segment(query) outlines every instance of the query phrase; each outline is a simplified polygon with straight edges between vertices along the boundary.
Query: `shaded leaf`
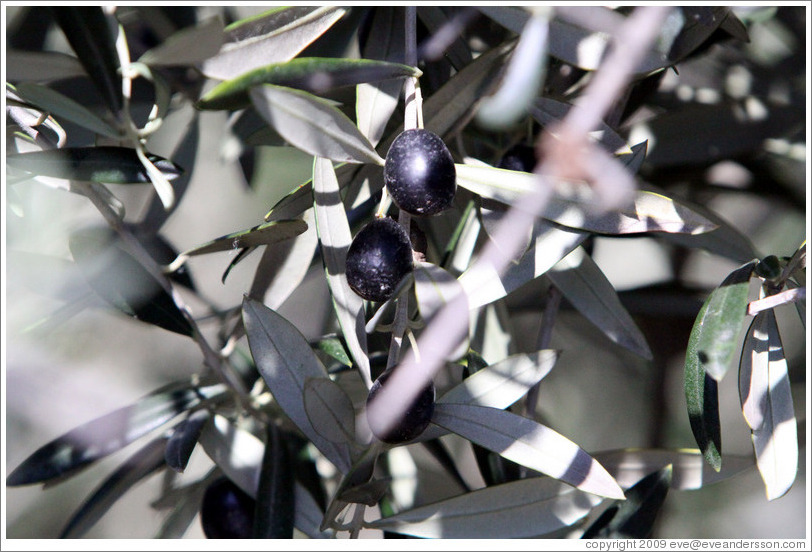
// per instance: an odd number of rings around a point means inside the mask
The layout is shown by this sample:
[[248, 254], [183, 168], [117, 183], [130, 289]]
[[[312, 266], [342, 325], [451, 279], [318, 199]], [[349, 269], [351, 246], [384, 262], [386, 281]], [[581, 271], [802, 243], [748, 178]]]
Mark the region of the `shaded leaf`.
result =
[[314, 162], [313, 171], [313, 193], [316, 224], [327, 280], [334, 308], [344, 340], [365, 384], [369, 388], [372, 382], [367, 347], [367, 335], [365, 327], [364, 301], [349, 287], [346, 274], [346, 258], [352, 239], [352, 235], [340, 194], [338, 181], [331, 161], [317, 157]]
[[706, 372], [717, 381], [721, 379], [729, 368], [738, 345], [737, 339], [747, 314], [747, 308], [750, 277], [758, 261], [753, 260], [732, 272], [710, 295], [703, 305], [692, 329], [686, 354], [686, 370], [697, 368]]
[[650, 537], [655, 521], [669, 490], [673, 471], [673, 467], [669, 465], [660, 470], [648, 475], [626, 491], [626, 500], [615, 504], [614, 515], [609, 519], [603, 516], [587, 529], [582, 538], [625, 538], [640, 539]]
[[695, 449], [625, 449], [600, 452], [592, 454], [616, 479], [623, 488], [630, 487], [647, 475], [671, 464], [673, 469], [671, 487], [677, 490], [693, 490], [702, 488], [730, 478], [749, 470], [754, 464], [753, 457], [747, 456], [727, 455], [723, 467], [717, 472], [703, 459], [702, 453]]
[[81, 7], [54, 7], [50, 8], [54, 17], [85, 70], [109, 108], [117, 115], [123, 110], [123, 98], [121, 78], [119, 74], [120, 64], [112, 32], [102, 8], [97, 6], [85, 6]]
[[743, 349], [740, 378], [740, 389], [744, 416], [752, 431], [752, 438], [758, 468], [764, 482], [768, 500], [773, 500], [786, 494], [795, 480], [798, 466], [798, 446], [797, 427], [786, 361], [773, 309], [757, 313], [749, 331]]
[[721, 469], [722, 462], [721, 453], [721, 429], [719, 416], [718, 395], [718, 382], [712, 378], [696, 363], [689, 365], [686, 361], [684, 381], [684, 389], [685, 393], [690, 425], [696, 441], [706, 460], [717, 472]]
[[350, 466], [349, 452], [346, 447], [333, 443], [321, 436], [313, 426], [307, 414], [304, 402], [304, 388], [308, 378], [327, 378], [327, 373], [298, 329], [278, 314], [257, 301], [246, 297], [243, 303], [243, 320], [251, 352], [258, 369], [280, 407], [314, 445], [342, 472], [346, 472]]
[[525, 396], [527, 392], [547, 375], [554, 365], [559, 355], [557, 350], [541, 350], [534, 353], [513, 355], [501, 361], [481, 368], [467, 377], [440, 397], [436, 404], [451, 403], [486, 406], [505, 409]]
[[358, 498], [353, 496], [353, 489], [365, 486], [372, 479], [379, 454], [378, 447], [373, 446], [366, 449], [342, 477], [321, 521], [319, 531], [326, 531], [332, 526], [337, 517], [349, 504], [349, 500], [345, 500], [345, 496], [348, 492], [351, 498]]
[[218, 469], [214, 467], [204, 478], [179, 489], [182, 494], [175, 504], [172, 510], [162, 523], [160, 528], [154, 538], [178, 539], [183, 537], [199, 513], [203, 495], [209, 485], [221, 476]]
[[197, 109], [210, 110], [232, 110], [244, 108], [250, 103], [249, 90], [258, 86], [269, 84], [299, 89], [319, 94], [335, 88], [410, 76], [419, 77], [421, 73], [418, 69], [409, 66], [382, 61], [361, 59], [312, 58], [295, 58], [286, 62], [268, 65], [261, 67], [219, 84], [196, 103]]
[[580, 313], [594, 324], [612, 341], [626, 348], [645, 359], [651, 360], [653, 356], [644, 336], [620, 300], [611, 283], [592, 259], [582, 248], [578, 247], [547, 272], [547, 276]]
[[309, 44], [321, 35], [346, 13], [347, 9], [334, 6], [319, 7], [311, 6], [292, 6], [272, 9], [260, 15], [236, 22], [226, 28], [227, 41], [221, 48], [219, 53], [204, 62], [201, 69], [206, 76], [219, 79], [229, 79], [267, 64], [283, 62], [292, 59]]
[[152, 441], [129, 458], [95, 490], [72, 516], [60, 534], [60, 538], [78, 538], [84, 535], [92, 526], [96, 524], [107, 511], [135, 485], [158, 470], [164, 467], [164, 451], [166, 443], [166, 437], [161, 437]]
[[458, 279], [467, 293], [470, 307], [475, 308], [492, 303], [547, 272], [587, 238], [587, 234], [559, 227], [543, 220], [538, 220], [534, 223], [532, 246], [516, 261], [510, 264], [504, 274], [500, 276], [491, 263], [476, 261]]
[[583, 491], [611, 498], [623, 498], [623, 492], [608, 472], [596, 461], [573, 442], [547, 427], [507, 411], [486, 407], [461, 404], [437, 403], [432, 421], [436, 424], [490, 450], [498, 453], [510, 460], [570, 484]]
[[[529, 112], [534, 119], [544, 127], [550, 127], [564, 119], [572, 108], [571, 104], [563, 102], [547, 97], [540, 97], [534, 101], [532, 107], [530, 107]], [[615, 130], [605, 123], [601, 122], [598, 129], [591, 132], [590, 136], [601, 144], [611, 153], [628, 153], [629, 147], [626, 141]]]
[[308, 227], [306, 222], [298, 220], [284, 220], [264, 223], [246, 230], [235, 232], [215, 239], [211, 241], [186, 251], [180, 255], [185, 256], [192, 256], [270, 244], [290, 239], [305, 232]]
[[602, 500], [592, 495], [581, 492], [555, 480], [544, 477], [535, 477], [478, 490], [408, 510], [370, 522], [366, 522], [364, 526], [427, 538], [456, 538], [460, 539], [483, 538], [529, 538], [552, 532], [572, 525], [587, 515]]
[[182, 335], [191, 336], [193, 332], [191, 324], [177, 306], [172, 297], [152, 275], [119, 243], [118, 238], [110, 228], [87, 228], [73, 233], [69, 238], [69, 248], [82, 274], [94, 292], [117, 309], [127, 315], [162, 328]]
[[352, 445], [355, 438], [355, 412], [352, 402], [349, 397], [341, 387], [329, 378], [311, 378], [306, 381], [304, 388], [304, 407], [313, 426], [320, 435], [331, 442]]
[[76, 57], [67, 54], [56, 52], [41, 52], [6, 49], [4, 62], [7, 80], [11, 82], [22, 81], [48, 82], [81, 76], [86, 74], [82, 65]]
[[114, 411], [82, 425], [39, 448], [10, 473], [6, 481], [7, 486], [17, 486], [45, 482], [74, 475], [84, 467], [119, 450], [164, 424], [176, 416], [199, 405], [201, 401], [215, 399], [226, 392], [225, 385], [219, 384], [196, 388], [185, 382], [181, 384], [174, 383], [153, 392], [133, 404]]
[[294, 476], [291, 455], [280, 429], [272, 423], [268, 425], [263, 460], [257, 490], [253, 532], [253, 538], [272, 539], [293, 539], [295, 511]]
[[[94, 182], [116, 184], [136, 184], [152, 182], [135, 149], [111, 146], [98, 146], [55, 149], [8, 155], [6, 159], [9, 166], [37, 175]], [[183, 169], [168, 160], [155, 155], [146, 156], [170, 181], [183, 174]]]
[[168, 37], [160, 44], [152, 48], [141, 55], [138, 61], [147, 65], [156, 67], [165, 66], [184, 66], [199, 63], [218, 53], [224, 40], [222, 20], [218, 17], [212, 17], [195, 26], [181, 29]]
[[211, 413], [207, 410], [203, 409], [193, 413], [180, 423], [176, 425], [167, 442], [165, 453], [165, 459], [167, 466], [176, 471], [181, 472], [185, 471], [192, 453], [197, 443], [204, 426], [211, 417]]
[[16, 87], [16, 91], [27, 101], [35, 105], [58, 119], [68, 120], [96, 133], [112, 138], [120, 139], [120, 132], [111, 126], [100, 117], [81, 104], [49, 87], [29, 82], [21, 82]]
[[252, 101], [260, 115], [290, 143], [309, 154], [341, 162], [383, 164], [383, 160], [364, 136], [346, 115], [322, 99], [303, 91], [272, 85], [263, 85], [250, 90]]

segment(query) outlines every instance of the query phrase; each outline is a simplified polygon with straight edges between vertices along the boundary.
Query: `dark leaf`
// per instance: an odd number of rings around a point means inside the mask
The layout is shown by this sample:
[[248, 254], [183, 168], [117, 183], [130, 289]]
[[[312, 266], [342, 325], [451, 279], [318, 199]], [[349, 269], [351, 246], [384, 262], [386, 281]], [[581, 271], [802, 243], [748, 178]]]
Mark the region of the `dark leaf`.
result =
[[696, 441], [706, 460], [718, 472], [721, 468], [721, 431], [718, 401], [718, 382], [712, 378], [696, 363], [690, 365], [686, 361], [684, 381], [684, 386], [690, 425]]
[[73, 515], [60, 534], [60, 538], [78, 538], [82, 536], [121, 498], [136, 484], [158, 470], [165, 466], [164, 451], [166, 443], [166, 437], [161, 437], [152, 441], [133, 455], [120, 467], [101, 484]]
[[223, 251], [228, 251], [274, 243], [292, 238], [306, 231], [309, 226], [302, 220], [284, 220], [264, 223], [246, 230], [235, 232], [215, 239], [211, 241], [186, 251], [181, 255], [192, 256]]
[[117, 116], [123, 108], [123, 98], [119, 60], [112, 32], [102, 8], [97, 6], [85, 6], [81, 7], [51, 7], [53, 16], [103, 99]]
[[[151, 182], [145, 168], [134, 149], [111, 146], [98, 146], [55, 149], [8, 155], [6, 159], [9, 166], [28, 172], [33, 175], [112, 184], [138, 184]], [[175, 180], [185, 171], [170, 161], [155, 155], [146, 156], [168, 180]]]
[[410, 76], [419, 77], [421, 73], [418, 69], [401, 64], [365, 59], [299, 58], [287, 62], [268, 65], [253, 70], [234, 79], [221, 83], [199, 100], [196, 105], [201, 110], [231, 110], [244, 108], [250, 104], [249, 89], [265, 84], [270, 84], [298, 89], [320, 94], [335, 88]]
[[204, 425], [207, 423], [212, 414], [207, 410], [203, 409], [193, 413], [180, 423], [176, 425], [167, 443], [165, 454], [166, 464], [175, 471], [182, 472], [185, 470], [193, 451], [196, 446]]
[[18, 486], [44, 482], [73, 475], [88, 465], [117, 451], [164, 424], [176, 416], [199, 405], [201, 401], [215, 398], [225, 393], [225, 387], [220, 384], [196, 388], [185, 382], [181, 384], [175, 383], [151, 393], [132, 405], [117, 410], [80, 426], [38, 449], [11, 472], [6, 481], [7, 486]]
[[271, 422], [268, 427], [262, 466], [258, 483], [256, 507], [254, 519], [253, 537], [265, 539], [289, 539], [293, 537], [295, 507], [294, 502], [294, 482], [292, 461], [286, 441], [278, 427]]

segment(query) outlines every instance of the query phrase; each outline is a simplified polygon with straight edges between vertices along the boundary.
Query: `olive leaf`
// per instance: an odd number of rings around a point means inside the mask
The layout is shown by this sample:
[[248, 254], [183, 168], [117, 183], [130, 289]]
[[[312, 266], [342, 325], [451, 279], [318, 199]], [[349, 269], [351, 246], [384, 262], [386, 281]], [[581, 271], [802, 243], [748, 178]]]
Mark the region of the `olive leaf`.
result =
[[401, 64], [365, 59], [297, 58], [289, 61], [260, 67], [227, 81], [221, 83], [211, 90], [196, 103], [196, 108], [204, 110], [232, 110], [244, 108], [250, 103], [249, 92], [252, 88], [266, 84], [278, 85], [320, 94], [334, 88], [405, 77], [418, 77], [422, 74], [418, 69]]
[[250, 89], [250, 96], [255, 107], [262, 117], [294, 146], [312, 155], [341, 162], [354, 163], [371, 163], [383, 166], [383, 160], [368, 141], [348, 117], [326, 101], [306, 92], [290, 88], [267, 84]]
[[308, 45], [320, 36], [347, 13], [347, 9], [335, 6], [318, 7], [314, 6], [291, 6], [275, 8], [256, 16], [235, 22], [226, 28], [226, 41], [216, 55], [204, 61], [200, 69], [207, 77], [227, 80], [267, 64], [283, 62], [292, 59]]
[[304, 389], [308, 378], [327, 378], [327, 372], [297, 328], [278, 314], [258, 301], [247, 297], [243, 301], [243, 320], [251, 352], [257, 367], [279, 406], [336, 468], [345, 473], [350, 466], [350, 454], [346, 444], [334, 443], [323, 437], [314, 427], [307, 413], [304, 402]]
[[116, 410], [82, 425], [44, 445], [33, 453], [8, 475], [6, 482], [7, 486], [18, 486], [66, 479], [93, 463], [121, 449], [164, 424], [180, 414], [199, 405], [205, 400], [213, 400], [226, 394], [225, 386], [220, 384], [196, 387], [187, 382], [170, 384], [147, 395], [133, 404]]
[[138, 58], [138, 62], [154, 67], [169, 66], [183, 66], [192, 65], [202, 62], [218, 53], [224, 41], [223, 24], [221, 17], [211, 17], [195, 26], [181, 29], [168, 37], [160, 44], [148, 50]]
[[614, 479], [601, 465], [573, 442], [551, 429], [536, 422], [504, 410], [467, 404], [437, 403], [432, 422], [469, 440], [499, 454], [508, 459], [567, 483], [583, 491], [611, 498], [624, 498], [623, 492]]
[[83, 76], [86, 74], [81, 62], [74, 56], [59, 52], [46, 51], [40, 52], [14, 49], [10, 47], [6, 49], [5, 64], [7, 82], [23, 81], [48, 82]]
[[207, 410], [203, 409], [190, 414], [185, 420], [176, 425], [168, 439], [165, 451], [165, 459], [167, 466], [178, 472], [184, 472], [204, 426], [211, 417], [211, 412]]
[[305, 232], [308, 228], [307, 222], [296, 220], [286, 220], [267, 222], [248, 229], [228, 234], [215, 239], [183, 252], [180, 257], [186, 257], [211, 253], [215, 252], [226, 251], [271, 244], [281, 241], [288, 240]]
[[324, 438], [335, 443], [353, 444], [355, 440], [355, 411], [351, 399], [340, 386], [329, 378], [309, 378], [306, 382], [304, 388], [304, 407], [311, 422], [316, 431]]
[[602, 500], [598, 497], [582, 492], [553, 479], [542, 477], [533, 477], [509, 483], [488, 487], [400, 512], [394, 515], [365, 523], [366, 527], [385, 530], [425, 538], [503, 538], [526, 538], [535, 537], [571, 526], [586, 516]]
[[[135, 149], [112, 146], [98, 146], [96, 147], [81, 147], [47, 150], [8, 155], [6, 159], [8, 165], [35, 175], [112, 184], [139, 184], [152, 182]], [[158, 156], [150, 154], [146, 156], [168, 180], [174, 180], [183, 173], [183, 169], [168, 160]]]
[[[457, 303], [453, 301], [457, 296], [464, 293], [464, 289], [460, 282], [444, 269], [431, 263], [419, 262], [414, 265], [413, 273], [416, 297], [421, 316], [427, 325], [441, 308], [456, 308], [458, 316], [466, 320], [464, 325], [468, 327], [469, 309], [466, 301]], [[449, 360], [459, 358], [468, 349], [467, 340], [463, 340], [455, 351], [449, 355]]]
[[295, 520], [295, 503], [293, 463], [290, 451], [280, 429], [272, 423], [268, 425], [262, 465], [257, 488], [253, 533], [253, 538], [274, 539], [292, 539]]

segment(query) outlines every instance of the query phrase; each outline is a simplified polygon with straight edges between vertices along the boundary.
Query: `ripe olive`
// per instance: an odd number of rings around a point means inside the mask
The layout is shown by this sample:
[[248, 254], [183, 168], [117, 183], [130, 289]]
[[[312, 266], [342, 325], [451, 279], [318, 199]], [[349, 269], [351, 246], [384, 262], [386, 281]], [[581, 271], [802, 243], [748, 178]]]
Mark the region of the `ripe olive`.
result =
[[533, 172], [537, 161], [535, 148], [529, 145], [523, 144], [516, 144], [505, 153], [499, 163], [498, 168], [526, 172]]
[[[428, 426], [434, 411], [435, 403], [435, 385], [431, 381], [421, 391], [417, 397], [408, 408], [400, 420], [386, 432], [380, 422], [368, 417], [368, 423], [374, 435], [382, 441], [391, 444], [397, 444], [412, 440], [420, 435]], [[367, 403], [368, 405], [386, 384], [396, 368], [390, 368], [381, 374], [375, 381], [368, 394]]]
[[395, 204], [400, 208], [413, 215], [422, 216], [434, 215], [450, 207], [456, 193], [456, 171], [453, 159], [448, 149], [440, 137], [433, 133], [424, 129], [411, 129], [403, 132], [393, 142], [386, 156], [384, 168], [384, 178], [385, 184]]
[[210, 484], [205, 491], [203, 496], [200, 515], [202, 527], [206, 537], [212, 539], [226, 539], [251, 538], [253, 527], [255, 511], [255, 500], [247, 494], [228, 478], [222, 477]]
[[367, 300], [380, 302], [385, 301], [391, 297], [399, 281], [413, 269], [413, 261], [411, 243], [408, 235], [404, 228], [391, 218], [376, 218], [365, 226], [355, 237], [349, 248], [346, 260], [346, 274], [349, 285], [358, 295]]

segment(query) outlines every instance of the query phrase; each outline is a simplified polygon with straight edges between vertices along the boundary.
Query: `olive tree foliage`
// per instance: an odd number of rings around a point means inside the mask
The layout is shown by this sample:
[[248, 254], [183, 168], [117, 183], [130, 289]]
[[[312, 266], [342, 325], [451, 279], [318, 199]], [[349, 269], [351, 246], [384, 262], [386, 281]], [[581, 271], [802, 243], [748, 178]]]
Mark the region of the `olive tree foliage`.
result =
[[[714, 210], [736, 191], [776, 197], [803, 213], [805, 199], [803, 41], [775, 43], [803, 26], [803, 9], [695, 7], [281, 7], [240, 18], [233, 8], [27, 7], [9, 29], [6, 56], [6, 218], [25, 217], [39, 206], [23, 199], [31, 187], [78, 195], [99, 211], [97, 223], [62, 236], [69, 259], [28, 251], [8, 251], [8, 263], [54, 273], [72, 285], [63, 307], [22, 330], [29, 335], [61, 328], [81, 309], [103, 309], [159, 329], [167, 340], [191, 340], [199, 351], [198, 369], [113, 412], [107, 412], [38, 448], [7, 474], [6, 486], [57, 485], [126, 448], [122, 462], [79, 502], [59, 536], [82, 537], [132, 487], [163, 472], [162, 492], [151, 505], [164, 517], [155, 537], [182, 537], [196, 518], [205, 489], [222, 475], [254, 499], [252, 536], [323, 538], [402, 535], [431, 538], [640, 537], [655, 535], [659, 512], [671, 496], [756, 471], [763, 477], [766, 503], [784, 496], [796, 480], [799, 454], [797, 411], [805, 407], [805, 373], [784, 352], [780, 324], [805, 323], [806, 264], [804, 231], [793, 228], [761, 251], [741, 227]], [[635, 444], [607, 437], [612, 447], [593, 451], [566, 435], [544, 404], [545, 380], [569, 357], [600, 367], [605, 358], [579, 356], [584, 344], [562, 338], [573, 316], [606, 355], [635, 359], [656, 384], [654, 393], [635, 400], [654, 405], [654, 430]], [[220, 141], [253, 194], [266, 147], [276, 147], [313, 165], [308, 179], [277, 189], [265, 217], [225, 235], [184, 235], [189, 247], [179, 252], [161, 233], [184, 202], [195, 202], [192, 180], [218, 186], [195, 171], [204, 139]], [[401, 131], [423, 127], [441, 137], [453, 156], [457, 188], [452, 208], [427, 218], [397, 211], [384, 185], [383, 168], [389, 147]], [[360, 298], [348, 285], [344, 263], [354, 235], [372, 219], [392, 215], [411, 235], [415, 264], [390, 299], [377, 304]], [[620, 291], [595, 257], [600, 245], [646, 238], [664, 252], [671, 275], [663, 282]], [[313, 270], [323, 273], [330, 315], [314, 338], [281, 313]], [[752, 436], [752, 454], [722, 454], [719, 383], [725, 376], [739, 380], [741, 412]], [[398, 424], [411, 401], [432, 381], [437, 399], [426, 429], [407, 442], [382, 443], [368, 427]], [[196, 280], [229, 278], [250, 257], [256, 268], [239, 304], [209, 308]], [[684, 354], [682, 410], [674, 413], [662, 405], [666, 359]], [[684, 276], [689, 258], [719, 259], [729, 275], [697, 284]], [[421, 496], [425, 463], [406, 471], [422, 453], [451, 484], [443, 496]], [[683, 416], [693, 433], [675, 444], [663, 436], [667, 416]], [[173, 148], [160, 141], [179, 110], [193, 113]], [[191, 260], [204, 255], [223, 259], [222, 274], [192, 273]], [[201, 136], [202, 121], [216, 114], [228, 122], [214, 137]], [[371, 401], [366, 395], [381, 372], [398, 368]], [[211, 469], [202, 476], [186, 471], [191, 459], [205, 459]], [[587, 405], [584, 420], [612, 417]], [[47, 48], [54, 35], [65, 40], [64, 52]], [[644, 271], [645, 257], [624, 270]]]

